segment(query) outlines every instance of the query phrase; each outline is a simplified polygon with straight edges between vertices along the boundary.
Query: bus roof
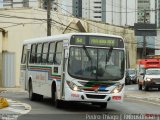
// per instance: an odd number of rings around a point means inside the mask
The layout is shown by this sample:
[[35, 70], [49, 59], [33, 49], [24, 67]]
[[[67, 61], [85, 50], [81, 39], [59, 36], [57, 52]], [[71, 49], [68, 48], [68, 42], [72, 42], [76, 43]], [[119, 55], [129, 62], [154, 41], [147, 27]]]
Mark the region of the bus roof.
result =
[[60, 34], [51, 36], [43, 37], [36, 38], [30, 39], [25, 40], [23, 43], [24, 44], [36, 43], [45, 42], [43, 41], [48, 42], [53, 41], [53, 39], [57, 41], [64, 39], [70, 39], [72, 35], [94, 35], [101, 36], [114, 37], [124, 39], [120, 36], [108, 34], [98, 33], [69, 33], [67, 34]]

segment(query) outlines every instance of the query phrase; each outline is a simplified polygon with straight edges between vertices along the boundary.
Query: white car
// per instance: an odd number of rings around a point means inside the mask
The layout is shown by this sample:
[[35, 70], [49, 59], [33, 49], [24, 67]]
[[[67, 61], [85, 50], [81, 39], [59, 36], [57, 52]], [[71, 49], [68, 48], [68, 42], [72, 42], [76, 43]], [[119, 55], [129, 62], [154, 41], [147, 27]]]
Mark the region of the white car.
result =
[[139, 84], [138, 82], [139, 86], [139, 89], [149, 90], [149, 88], [158, 88], [160, 91], [160, 68], [147, 68], [149, 69], [145, 69], [145, 73], [144, 74], [140, 74], [143, 76], [141, 80], [139, 80]]

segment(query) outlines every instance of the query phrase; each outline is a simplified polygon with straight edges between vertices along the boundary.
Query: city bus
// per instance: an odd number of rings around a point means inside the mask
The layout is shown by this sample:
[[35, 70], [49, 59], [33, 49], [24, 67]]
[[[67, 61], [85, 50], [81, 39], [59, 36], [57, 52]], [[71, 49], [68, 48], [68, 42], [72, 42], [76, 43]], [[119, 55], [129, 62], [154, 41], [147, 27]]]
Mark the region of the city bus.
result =
[[84, 102], [99, 106], [101, 108], [107, 108], [107, 102], [123, 102], [123, 98], [125, 78], [125, 65], [126, 63], [125, 58], [125, 54], [124, 41], [122, 37], [113, 35], [96, 33], [69, 33], [67, 34], [57, 35], [45, 37], [26, 40], [24, 41], [22, 49], [21, 66], [21, 73], [20, 77], [22, 86], [28, 91], [30, 100], [41, 100], [45, 96], [50, 97], [57, 108], [58, 107], [62, 107], [62, 103], [65, 101], [80, 102]]

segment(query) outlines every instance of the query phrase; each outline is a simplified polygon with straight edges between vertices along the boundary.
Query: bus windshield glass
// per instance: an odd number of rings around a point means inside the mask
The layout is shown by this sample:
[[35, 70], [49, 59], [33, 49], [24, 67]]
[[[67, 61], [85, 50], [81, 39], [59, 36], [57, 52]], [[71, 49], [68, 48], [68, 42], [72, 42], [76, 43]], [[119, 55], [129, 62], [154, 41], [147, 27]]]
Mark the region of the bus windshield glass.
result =
[[69, 58], [68, 71], [71, 76], [75, 78], [87, 80], [119, 80], [123, 78], [124, 74], [124, 69], [125, 65], [124, 60], [124, 51], [119, 49], [113, 49], [110, 53], [110, 48], [97, 48], [85, 47], [85, 50], [84, 47], [79, 47], [73, 46], [71, 47], [70, 48], [70, 54]]

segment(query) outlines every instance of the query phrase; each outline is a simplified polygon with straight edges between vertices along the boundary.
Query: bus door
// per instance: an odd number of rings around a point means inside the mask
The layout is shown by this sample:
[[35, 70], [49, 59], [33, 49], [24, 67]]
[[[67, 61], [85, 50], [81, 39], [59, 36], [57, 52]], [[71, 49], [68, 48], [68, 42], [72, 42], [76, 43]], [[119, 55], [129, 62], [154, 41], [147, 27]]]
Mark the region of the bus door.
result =
[[67, 60], [69, 56], [69, 51], [67, 47], [64, 46], [67, 44], [63, 45], [63, 50], [62, 54], [63, 52], [62, 57], [62, 70], [61, 79], [62, 77], [61, 81], [62, 79], [61, 86], [61, 93], [60, 96], [62, 100], [64, 97], [64, 88], [65, 78], [66, 68], [67, 64]]
[[27, 90], [27, 86], [28, 72], [28, 65], [29, 55], [29, 51], [27, 47], [29, 46], [25, 45], [24, 44], [23, 49], [21, 61], [21, 68], [20, 72], [21, 70], [20, 77], [20, 83], [23, 87], [26, 91]]
[[28, 73], [28, 69], [29, 55], [30, 51], [28, 50], [27, 49], [26, 57], [26, 61], [24, 67], [25, 69], [23, 77], [23, 81], [24, 89], [27, 90], [28, 88], [28, 78], [29, 80]]

